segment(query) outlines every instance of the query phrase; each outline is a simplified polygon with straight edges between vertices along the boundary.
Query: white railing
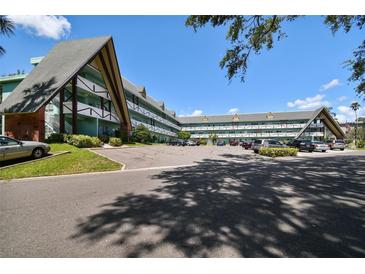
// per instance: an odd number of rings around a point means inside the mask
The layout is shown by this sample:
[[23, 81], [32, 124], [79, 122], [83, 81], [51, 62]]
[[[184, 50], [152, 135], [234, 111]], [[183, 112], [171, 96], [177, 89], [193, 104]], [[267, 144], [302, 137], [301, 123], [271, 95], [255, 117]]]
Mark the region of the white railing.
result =
[[223, 126], [207, 126], [187, 127], [182, 127], [181, 130], [188, 131], [195, 131], [216, 130], [234, 130], [255, 129], [272, 129], [293, 128], [302, 128], [307, 124], [303, 123], [300, 123], [302, 124], [277, 124], [257, 125], [243, 125]]
[[112, 100], [111, 99], [109, 95], [108, 90], [93, 82], [79, 75], [78, 74], [77, 79], [76, 86], [85, 91], [89, 92], [93, 94], [104, 98], [108, 100]]
[[133, 119], [131, 119], [132, 125], [134, 127], [139, 126], [137, 125], [142, 124], [149, 129], [149, 130], [153, 132], [162, 134], [175, 137], [177, 136], [177, 134], [173, 132], [156, 126], [150, 125], [146, 123]]
[[[239, 138], [258, 137], [264, 138], [273, 137], [294, 137], [300, 132], [281, 132], [279, 133], [239, 133], [221, 134], [217, 134], [218, 138]], [[192, 133], [191, 138], [209, 138], [209, 134], [193, 134]], [[316, 136], [322, 136], [320, 135], [313, 135]]]
[[181, 130], [181, 127], [178, 126], [169, 121], [146, 109], [140, 106], [139, 106], [128, 100], [127, 99], [127, 104], [128, 108], [141, 114], [150, 118], [152, 118], [166, 125], [174, 128], [178, 130]]
[[[80, 114], [86, 116], [100, 119], [116, 123], [120, 123], [120, 122], [116, 114], [105, 110], [103, 111], [102, 109], [88, 105], [83, 103], [77, 102], [77, 114]], [[64, 114], [68, 114], [72, 113], [72, 102], [65, 102], [64, 105]]]

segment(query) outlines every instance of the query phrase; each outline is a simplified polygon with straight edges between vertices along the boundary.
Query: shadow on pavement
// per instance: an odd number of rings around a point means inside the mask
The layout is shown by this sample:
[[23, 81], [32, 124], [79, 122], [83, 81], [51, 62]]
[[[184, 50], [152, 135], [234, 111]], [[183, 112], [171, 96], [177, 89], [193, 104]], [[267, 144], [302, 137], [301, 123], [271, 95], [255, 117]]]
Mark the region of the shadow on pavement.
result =
[[112, 235], [118, 239], [111, 244], [126, 248], [125, 257], [162, 256], [154, 252], [167, 247], [175, 252], [163, 256], [212, 257], [238, 256], [243, 257], [365, 257], [365, 157], [330, 157], [319, 160], [294, 158], [289, 161], [265, 160], [249, 155], [239, 155], [223, 154], [220, 160], [204, 159], [195, 166], [163, 171], [150, 179], [161, 181], [160, 186], [147, 194], [129, 194], [117, 197], [111, 203], [102, 205], [100, 212], [79, 221], [76, 234], [70, 238], [91, 244], [101, 241]]

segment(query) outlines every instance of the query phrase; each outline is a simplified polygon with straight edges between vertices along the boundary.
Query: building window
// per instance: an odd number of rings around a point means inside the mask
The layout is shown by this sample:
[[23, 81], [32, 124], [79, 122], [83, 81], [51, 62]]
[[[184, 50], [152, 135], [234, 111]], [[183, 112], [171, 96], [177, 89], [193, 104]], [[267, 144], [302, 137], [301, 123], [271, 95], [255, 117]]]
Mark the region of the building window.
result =
[[0, 103], [2, 103], [3, 89], [2, 85], [0, 85]]

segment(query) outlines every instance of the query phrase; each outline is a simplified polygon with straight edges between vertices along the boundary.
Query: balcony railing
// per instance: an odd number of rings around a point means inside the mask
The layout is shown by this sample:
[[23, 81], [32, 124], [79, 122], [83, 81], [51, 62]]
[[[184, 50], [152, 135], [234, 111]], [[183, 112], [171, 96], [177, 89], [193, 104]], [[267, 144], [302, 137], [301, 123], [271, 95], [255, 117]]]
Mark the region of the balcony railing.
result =
[[111, 100], [108, 90], [101, 86], [79, 75], [78, 74], [77, 79], [76, 86], [85, 91], [89, 92], [93, 94], [104, 98], [108, 100]]
[[187, 131], [201, 131], [212, 130], [210, 131], [219, 130], [234, 130], [255, 129], [273, 129], [294, 128], [302, 128], [307, 124], [303, 123], [300, 123], [302, 124], [277, 124], [257, 125], [242, 125], [222, 126], [208, 126], [188, 127], [182, 127], [182, 130]]
[[[275, 137], [294, 137], [300, 132], [281, 132], [279, 133], [239, 133], [221, 134], [217, 134], [218, 138], [260, 138], [266, 137], [264, 138]], [[193, 134], [192, 133], [191, 138], [209, 138], [209, 134]]]
[[134, 127], [139, 126], [137, 125], [142, 124], [146, 127], [151, 131], [153, 132], [162, 134], [174, 137], [178, 136], [177, 135], [177, 134], [173, 132], [156, 126], [150, 125], [146, 123], [133, 119], [131, 119], [132, 125]]
[[[86, 116], [100, 119], [116, 123], [120, 123], [120, 122], [116, 114], [99, 108], [88, 105], [83, 103], [77, 102], [77, 113]], [[65, 102], [64, 105], [64, 114], [68, 114], [72, 113], [72, 102]]]
[[178, 126], [169, 121], [142, 107], [137, 105], [132, 102], [128, 100], [127, 99], [127, 104], [128, 108], [141, 114], [148, 117], [153, 119], [173, 128], [178, 129], [176, 130], [181, 130], [181, 127]]

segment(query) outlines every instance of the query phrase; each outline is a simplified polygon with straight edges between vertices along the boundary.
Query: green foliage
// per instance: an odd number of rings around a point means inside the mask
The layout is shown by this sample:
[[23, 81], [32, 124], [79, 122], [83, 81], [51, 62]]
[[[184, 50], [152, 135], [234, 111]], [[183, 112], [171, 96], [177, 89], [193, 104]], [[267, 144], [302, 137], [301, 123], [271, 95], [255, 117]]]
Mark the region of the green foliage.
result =
[[177, 133], [179, 139], [188, 140], [190, 138], [191, 134], [190, 132], [184, 131], [180, 131], [179, 133], [178, 131], [178, 135]]
[[[1, 35], [5, 35], [9, 37], [14, 34], [15, 26], [14, 22], [9, 19], [10, 18], [4, 15], [0, 15], [0, 33]], [[0, 56], [5, 54], [6, 50], [1, 46], [0, 47]]]
[[103, 171], [120, 170], [121, 166], [117, 163], [106, 158], [98, 155], [88, 150], [83, 150], [68, 144], [50, 144], [52, 154], [53, 153], [59, 151], [71, 151], [69, 153], [51, 158], [44, 158], [40, 161], [27, 163], [18, 166], [8, 167], [0, 172], [0, 179], [6, 179], [30, 177], [55, 175], [72, 174], [90, 172]]
[[99, 138], [86, 135], [66, 135], [64, 139], [67, 143], [75, 146], [79, 148], [99, 147], [102, 146], [102, 143]]
[[207, 139], [203, 138], [201, 138], [200, 141], [200, 145], [207, 145]]
[[100, 135], [98, 138], [104, 143], [109, 143], [109, 141], [110, 137], [107, 135]]
[[215, 144], [218, 138], [218, 135], [216, 134], [211, 134], [210, 133], [209, 138], [212, 142], [214, 144]]
[[[270, 16], [256, 15], [252, 16], [236, 15], [227, 16], [217, 15], [208, 15], [198, 16], [194, 15], [187, 18], [185, 25], [192, 27], [194, 31], [208, 24], [214, 27], [219, 27], [228, 25], [228, 30], [225, 38], [230, 42], [231, 46], [226, 52], [220, 63], [220, 67], [226, 69], [228, 79], [232, 79], [235, 76], [240, 76], [242, 82], [244, 82], [248, 67], [248, 60], [251, 54], [260, 54], [263, 49], [271, 49], [274, 45], [274, 41], [278, 41], [287, 36], [282, 30], [282, 26], [286, 23], [296, 20], [300, 16], [278, 16], [274, 15]], [[351, 82], [359, 82], [355, 90], [359, 94], [365, 95], [365, 39], [360, 46], [353, 52], [353, 59], [346, 61], [347, 66], [351, 68], [352, 74], [348, 80]], [[355, 16], [340, 16], [335, 15], [324, 17], [324, 24], [328, 25], [334, 34], [341, 29], [347, 34], [354, 26], [361, 30], [365, 23], [365, 15]]]
[[361, 140], [357, 142], [357, 148], [364, 148], [365, 146], [365, 140]]
[[122, 140], [120, 138], [112, 137], [109, 139], [109, 145], [114, 146], [121, 146], [122, 144]]
[[298, 149], [294, 148], [262, 148], [259, 150], [259, 154], [264, 156], [275, 157], [296, 156], [298, 152]]
[[63, 143], [64, 141], [64, 134], [58, 133], [53, 133], [45, 140], [47, 144], [48, 143]]
[[137, 141], [138, 142], [145, 143], [149, 143], [151, 140], [151, 134], [148, 128], [146, 127], [142, 124], [140, 124], [133, 130], [132, 135], [133, 140]]

